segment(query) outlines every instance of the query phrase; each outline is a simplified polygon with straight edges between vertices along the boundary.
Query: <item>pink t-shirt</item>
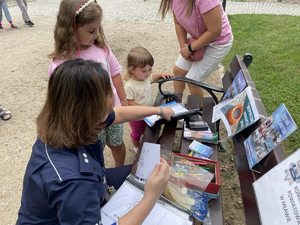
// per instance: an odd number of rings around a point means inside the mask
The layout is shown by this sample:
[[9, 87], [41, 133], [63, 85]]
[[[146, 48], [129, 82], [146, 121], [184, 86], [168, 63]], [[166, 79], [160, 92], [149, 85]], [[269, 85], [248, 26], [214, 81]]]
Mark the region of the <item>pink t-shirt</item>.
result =
[[[206, 13], [215, 7], [221, 4], [220, 0], [195, 0], [195, 4], [193, 8], [192, 14], [186, 17], [187, 5], [188, 0], [172, 0], [172, 10], [179, 24], [194, 38], [198, 38], [206, 31], [206, 27], [202, 18], [202, 14]], [[232, 33], [230, 24], [226, 15], [222, 9], [222, 31], [219, 37], [217, 37], [212, 43], [221, 44], [226, 44], [232, 37]]]
[[[80, 51], [80, 58], [81, 58], [85, 60], [92, 60], [101, 63], [104, 69], [108, 72], [110, 76], [111, 84], [114, 95], [115, 102], [115, 106], [121, 106], [120, 100], [117, 94], [116, 88], [115, 87], [112, 82], [112, 77], [113, 77], [121, 73], [122, 69], [122, 67], [113, 53], [109, 47], [108, 46], [108, 51], [98, 47], [96, 45], [92, 45], [90, 48], [83, 50]], [[57, 67], [62, 63], [68, 59], [61, 60], [63, 59], [58, 59], [60, 60], [53, 60], [50, 65], [48, 71], [49, 75], [53, 74], [52, 73], [55, 69]]]

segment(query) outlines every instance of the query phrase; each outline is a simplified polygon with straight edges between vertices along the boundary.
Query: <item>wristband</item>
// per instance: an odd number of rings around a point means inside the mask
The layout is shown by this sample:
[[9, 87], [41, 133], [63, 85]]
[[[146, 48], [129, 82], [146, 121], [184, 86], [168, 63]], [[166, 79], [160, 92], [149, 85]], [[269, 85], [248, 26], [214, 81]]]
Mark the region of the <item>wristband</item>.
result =
[[193, 52], [193, 51], [191, 47], [191, 44], [188, 44], [188, 49], [192, 54]]
[[160, 107], [160, 111], [159, 115], [163, 117], [164, 115], [163, 107]]

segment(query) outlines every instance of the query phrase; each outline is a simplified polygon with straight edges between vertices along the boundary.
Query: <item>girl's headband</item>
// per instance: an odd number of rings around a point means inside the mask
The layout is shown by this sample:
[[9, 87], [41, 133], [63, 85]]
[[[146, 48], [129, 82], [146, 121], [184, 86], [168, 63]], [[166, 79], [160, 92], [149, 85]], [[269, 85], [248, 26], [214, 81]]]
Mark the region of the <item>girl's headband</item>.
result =
[[95, 0], [89, 0], [86, 2], [78, 8], [79, 9], [75, 11], [75, 16], [76, 16], [82, 12], [87, 6], [93, 2], [95, 2]]

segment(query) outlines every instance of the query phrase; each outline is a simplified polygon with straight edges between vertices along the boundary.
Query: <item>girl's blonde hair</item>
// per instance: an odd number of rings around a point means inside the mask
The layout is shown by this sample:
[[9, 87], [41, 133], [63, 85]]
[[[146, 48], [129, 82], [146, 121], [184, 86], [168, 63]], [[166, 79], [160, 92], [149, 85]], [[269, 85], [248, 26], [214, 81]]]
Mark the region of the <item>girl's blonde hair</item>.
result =
[[[76, 16], [76, 11], [88, 1], [86, 0], [62, 0], [60, 6], [54, 30], [54, 38], [55, 42], [54, 47], [54, 51], [48, 56], [51, 58], [71, 58], [75, 56], [79, 45], [76, 33], [76, 28], [85, 24], [94, 22], [96, 20], [100, 19], [101, 22], [103, 17], [102, 9], [96, 1], [89, 4], [80, 12]], [[104, 33], [102, 28], [100, 25], [99, 30], [99, 35], [94, 44], [101, 48], [106, 48], [106, 41]]]
[[153, 57], [148, 50], [143, 47], [139, 46], [140, 47], [136, 47], [130, 50], [127, 57], [127, 72], [124, 77], [125, 81], [126, 80], [135, 75], [131, 71], [138, 67], [141, 68], [146, 67], [144, 66], [150, 65], [151, 67], [154, 65], [154, 61]]
[[[159, 12], [161, 15], [162, 19], [164, 19], [166, 15], [171, 8], [172, 0], [161, 0], [160, 6], [159, 8]], [[187, 8], [186, 15], [189, 16], [193, 13], [192, 12], [194, 5], [195, 0], [186, 0], [187, 2]]]

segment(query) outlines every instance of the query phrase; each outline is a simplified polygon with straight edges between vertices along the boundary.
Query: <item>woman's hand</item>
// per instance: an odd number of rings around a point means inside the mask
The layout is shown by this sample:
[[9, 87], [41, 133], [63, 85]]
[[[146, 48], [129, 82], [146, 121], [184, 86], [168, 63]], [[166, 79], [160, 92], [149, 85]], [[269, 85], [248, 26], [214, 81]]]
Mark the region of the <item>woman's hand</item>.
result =
[[182, 49], [181, 47], [180, 53], [183, 58], [187, 60], [190, 60], [190, 57], [192, 53], [189, 49], [187, 44], [186, 43]]
[[144, 192], [144, 196], [145, 198], [154, 199], [158, 199], [164, 190], [170, 178], [170, 169], [168, 164], [165, 159], [161, 158], [160, 163], [156, 165], [154, 169], [148, 179], [145, 185]]
[[164, 107], [160, 106], [159, 109], [160, 107], [160, 114], [159, 112], [160, 116], [161, 116], [165, 119], [167, 120], [171, 120], [171, 118], [174, 114], [174, 112], [172, 108], [168, 107]]

